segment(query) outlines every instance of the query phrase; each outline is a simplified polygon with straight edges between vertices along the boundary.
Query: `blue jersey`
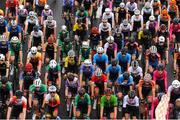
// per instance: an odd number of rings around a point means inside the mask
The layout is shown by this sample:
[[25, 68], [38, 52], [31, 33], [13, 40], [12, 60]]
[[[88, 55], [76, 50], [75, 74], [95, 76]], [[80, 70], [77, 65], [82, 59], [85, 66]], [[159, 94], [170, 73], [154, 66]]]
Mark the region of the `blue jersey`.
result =
[[130, 65], [131, 59], [131, 55], [128, 53], [126, 53], [125, 57], [123, 57], [121, 52], [120, 51], [117, 55], [117, 59], [120, 63], [120, 61], [124, 63], [129, 63]]
[[2, 35], [5, 31], [6, 33], [6, 29], [5, 29], [8, 23], [5, 19], [3, 23], [0, 23], [0, 35]]
[[106, 68], [106, 64], [108, 64], [108, 56], [105, 54], [99, 55], [97, 52], [93, 57], [93, 63], [97, 65], [98, 67], [102, 69], [103, 72], [105, 72]]
[[112, 67], [112, 65], [109, 65], [106, 71], [106, 73], [121, 73], [121, 66], [119, 65], [115, 66], [117, 67]]
[[74, 4], [74, 0], [63, 0], [63, 6], [70, 5], [72, 7]]
[[9, 40], [14, 36], [15, 36], [19, 37], [19, 33], [21, 33], [21, 28], [18, 24], [14, 30], [12, 26], [9, 26], [8, 28], [8, 32], [10, 32], [10, 36]]
[[9, 41], [5, 41], [5, 43], [0, 42], [0, 53], [6, 55], [6, 54], [9, 50], [10, 46]]
[[83, 65], [81, 65], [80, 69], [80, 73], [86, 76], [87, 74], [88, 77], [93, 75], [94, 71], [94, 69], [92, 65], [89, 67], [87, 67]]
[[[133, 76], [132, 78], [131, 74], [128, 80], [126, 85], [125, 83], [125, 86], [129, 86], [134, 84], [133, 80]], [[124, 78], [122, 74], [117, 80], [118, 85], [119, 84], [122, 84], [124, 82]]]

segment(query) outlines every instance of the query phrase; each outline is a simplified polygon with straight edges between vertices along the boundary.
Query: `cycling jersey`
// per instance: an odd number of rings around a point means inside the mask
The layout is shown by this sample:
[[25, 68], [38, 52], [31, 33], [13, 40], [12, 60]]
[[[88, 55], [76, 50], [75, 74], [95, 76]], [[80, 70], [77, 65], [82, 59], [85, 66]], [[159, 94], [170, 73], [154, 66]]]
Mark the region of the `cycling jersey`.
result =
[[174, 25], [173, 22], [170, 26], [170, 39], [172, 42], [172, 35], [175, 35], [176, 39], [175, 38], [175, 42], [178, 42], [179, 44], [180, 40], [180, 34], [179, 36], [180, 30], [180, 24]]
[[179, 52], [175, 52], [174, 55], [174, 60], [177, 60], [177, 64], [180, 68], [180, 53]]
[[68, 51], [71, 50], [72, 50], [73, 45], [72, 42], [62, 42], [61, 46], [62, 56], [63, 58], [67, 56], [68, 55]]
[[170, 20], [170, 16], [169, 15], [165, 16], [159, 15], [158, 18], [158, 22], [161, 24], [159, 25], [164, 24], [167, 26], [168, 26], [168, 21]]
[[95, 83], [103, 83], [107, 82], [107, 76], [104, 74], [102, 74], [101, 77], [96, 77], [98, 76], [93, 75], [91, 81]]
[[143, 78], [143, 73], [142, 68], [138, 66], [136, 69], [132, 69], [134, 68], [131, 66], [128, 68], [129, 74], [130, 72], [132, 76], [135, 84], [138, 84], [140, 79], [141, 79], [142, 76]]
[[92, 50], [96, 50], [98, 45], [101, 40], [100, 35], [99, 34], [95, 35], [94, 34], [90, 34], [89, 38], [90, 40], [90, 48], [91, 46]]
[[58, 35], [58, 45], [60, 46], [64, 46], [62, 45], [63, 43], [65, 38], [69, 37], [69, 32], [68, 31], [64, 33], [63, 32], [59, 32]]
[[149, 31], [148, 30], [148, 34], [145, 35], [143, 31], [140, 31], [138, 34], [138, 39], [141, 45], [142, 45], [146, 48], [144, 49], [149, 49], [151, 47], [152, 43], [152, 38], [151, 40], [152, 37]]
[[132, 99], [131, 100], [127, 94], [125, 97], [124, 95], [123, 102], [123, 108], [126, 108], [128, 104], [130, 106], [134, 106], [139, 107], [139, 98], [136, 96]]
[[144, 6], [141, 11], [141, 15], [143, 16], [143, 19], [145, 23], [148, 21], [150, 16], [153, 15], [153, 11], [154, 12], [152, 8], [146, 9]]
[[115, 58], [114, 53], [114, 51], [117, 51], [117, 45], [114, 41], [111, 45], [108, 43], [109, 42], [105, 43], [104, 47], [104, 51], [105, 50], [109, 60], [110, 62], [111, 58]]
[[13, 56], [17, 55], [17, 59], [19, 56], [19, 51], [22, 51], [22, 46], [21, 42], [17, 42], [19, 43], [16, 43], [15, 47], [11, 42], [10, 45], [10, 55]]
[[29, 59], [31, 60], [29, 62], [34, 66], [32, 67], [36, 70], [40, 60], [41, 62], [42, 60], [42, 58], [41, 53], [37, 52], [35, 56], [31, 54], [33, 53], [29, 52], [27, 56], [28, 60]]
[[109, 74], [109, 80], [107, 81], [114, 82], [115, 82], [119, 76], [121, 72], [121, 66], [119, 65], [117, 65], [114, 67], [110, 64], [107, 69], [106, 72], [106, 74]]
[[105, 71], [106, 67], [106, 64], [108, 64], [108, 56], [106, 54], [102, 54], [102, 56], [100, 56], [97, 52], [93, 57], [93, 63], [95, 64], [103, 70], [101, 71]]
[[154, 22], [147, 21], [146, 24], [146, 29], [148, 29], [151, 33], [154, 38], [156, 34], [156, 28], [158, 24], [155, 20]]
[[[122, 8], [120, 8], [117, 10], [118, 15], [119, 25], [125, 18], [126, 20], [126, 16], [127, 12], [126, 9]], [[119, 8], [119, 3], [118, 6]]]
[[6, 8], [14, 8], [19, 5], [19, 4], [18, 0], [12, 0], [14, 1], [10, 0], [7, 0], [6, 3]]
[[19, 37], [19, 33], [21, 33], [21, 27], [18, 25], [14, 28], [11, 26], [8, 27], [8, 32], [10, 33], [9, 38], [10, 41], [13, 36]]
[[65, 71], [69, 72], [76, 73], [79, 72], [77, 70], [77, 66], [78, 62], [76, 61], [78, 61], [76, 57], [75, 57], [72, 59], [67, 56], [65, 59], [65, 63], [64, 66], [67, 70]]
[[144, 16], [140, 15], [138, 17], [134, 15], [131, 17], [131, 23], [134, 23], [133, 28], [132, 27], [133, 31], [136, 31], [142, 27], [141, 25], [143, 24], [143, 17]]
[[106, 13], [103, 13], [102, 19], [107, 19], [108, 21], [109, 24], [110, 22], [111, 26], [112, 27], [114, 19], [114, 13], [111, 12], [108, 16]]
[[88, 18], [88, 12], [86, 11], [83, 12], [85, 13], [81, 15], [81, 12], [79, 10], [77, 11], [75, 16], [77, 17], [75, 18], [81, 19], [83, 23], [86, 23], [86, 18]]
[[47, 0], [35, 0], [35, 4], [39, 6], [44, 6], [47, 2]]
[[127, 42], [126, 45], [128, 49], [128, 53], [132, 55], [132, 54], [136, 54], [134, 55], [138, 56], [138, 46], [139, 46], [137, 42], [135, 41], [133, 42]]
[[115, 95], [111, 95], [110, 100], [107, 100], [107, 97], [105, 95], [101, 97], [101, 99], [100, 104], [101, 108], [105, 108], [114, 109], [115, 106], [116, 108], [118, 103], [117, 102], [117, 97]]
[[130, 23], [129, 22], [127, 26], [122, 25], [124, 24], [122, 22], [119, 27], [119, 32], [121, 32], [123, 34], [124, 38], [125, 40], [125, 38], [130, 36], [130, 31], [132, 31], [132, 27]]
[[65, 86], [65, 88], [68, 88], [68, 94], [70, 94], [72, 96], [76, 95], [78, 90], [80, 86], [80, 85], [79, 81], [77, 77], [74, 77], [73, 81], [70, 82], [69, 79], [66, 79]]
[[154, 56], [149, 53], [146, 55], [146, 60], [149, 60], [149, 65], [151, 65], [155, 70], [157, 66], [159, 61], [160, 61], [161, 57], [159, 54], [160, 53], [156, 53]]
[[37, 46], [35, 47], [41, 46], [42, 41], [41, 43], [42, 40], [41, 40], [43, 36], [43, 32], [40, 30], [37, 32], [33, 31], [31, 32], [32, 42], [32, 46]]
[[180, 87], [176, 89], [172, 87], [172, 86], [171, 84], [168, 88], [168, 92], [170, 93], [170, 102], [168, 103], [175, 104], [176, 99], [180, 98]]
[[47, 12], [47, 10], [43, 10], [41, 16], [45, 17], [42, 19], [45, 20], [47, 19], [47, 16], [53, 16], [53, 12], [50, 8]]
[[[129, 78], [127, 82], [125, 82], [127, 83], [123, 85], [125, 86], [130, 86], [134, 84], [133, 79], [132, 75], [131, 77], [130, 75]], [[123, 75], [119, 75], [121, 76], [117, 79], [117, 83], [121, 85], [124, 81], [125, 83]]]
[[48, 106], [53, 107], [58, 107], [56, 106], [60, 105], [60, 98], [58, 94], [56, 93], [54, 97], [52, 97], [50, 93], [46, 95], [45, 100], [46, 101], [48, 102]]
[[85, 59], [89, 59], [89, 57], [91, 53], [91, 48], [86, 49], [86, 50], [83, 48], [81, 48], [79, 52], [79, 55], [81, 55], [81, 61], [82, 63]]
[[38, 20], [38, 18], [34, 18], [32, 21], [29, 17], [30, 16], [28, 16], [25, 22], [25, 25], [28, 25], [28, 27], [27, 31], [29, 35], [33, 30], [33, 28], [36, 24], [37, 27], [39, 25]]
[[10, 48], [9, 41], [7, 41], [3, 42], [5, 41], [1, 42], [0, 40], [0, 53], [6, 55]]
[[134, 14], [134, 10], [138, 9], [137, 8], [137, 3], [133, 2], [134, 3], [127, 2], [126, 4], [126, 8], [127, 8], [130, 15], [132, 16]]
[[0, 22], [0, 35], [4, 35], [2, 34], [6, 32], [6, 28], [8, 23], [5, 19], [1, 24]]
[[74, 3], [74, 0], [63, 0], [63, 6], [66, 6], [73, 7]]
[[52, 59], [54, 59], [54, 53], [58, 52], [57, 51], [57, 47], [55, 43], [51, 44], [45, 44], [46, 54], [45, 58], [46, 57], [47, 57], [51, 60]]
[[178, 10], [178, 6], [176, 5], [168, 5], [167, 12], [168, 10], [168, 14], [169, 14], [171, 19], [173, 20], [176, 16], [177, 10]]
[[6, 70], [7, 66], [6, 62], [4, 62], [0, 64], [0, 75], [2, 76], [6, 76]]
[[47, 94], [47, 86], [45, 84], [41, 84], [40, 88], [37, 92], [36, 87], [33, 83], [29, 88], [29, 92], [32, 94], [36, 95], [37, 96], [41, 96], [45, 94], [46, 92]]
[[46, 69], [46, 72], [48, 72], [48, 80], [55, 82], [54, 80], [55, 80], [58, 78], [58, 74], [61, 70], [61, 68], [59, 64], [54, 68], [55, 69], [50, 68], [49, 64]]
[[80, 68], [80, 74], [83, 74], [83, 79], [82, 80], [92, 79], [91, 78], [91, 77], [94, 73], [94, 69], [93, 66], [87, 67], [82, 64]]
[[84, 4], [84, 6], [85, 10], [89, 10], [92, 4], [93, 4], [92, 0], [82, 0], [82, 4]]
[[74, 31], [77, 35], [78, 32], [76, 31], [81, 31], [85, 30], [85, 25], [81, 25], [81, 26], [77, 24], [79, 23], [74, 23], [76, 24], [73, 26], [73, 33]]
[[25, 21], [26, 21], [26, 17], [28, 16], [28, 11], [25, 9], [18, 9], [16, 13], [16, 14], [18, 17], [18, 22], [19, 22], [21, 26], [23, 26]]
[[100, 33], [103, 32], [107, 32], [111, 31], [111, 25], [112, 24], [108, 23], [105, 25], [102, 23], [99, 24], [99, 29]]
[[6, 82], [5, 86], [3, 88], [3, 85], [1, 81], [0, 84], [0, 93], [7, 94], [9, 94], [10, 91], [12, 91], [12, 84], [10, 82]]

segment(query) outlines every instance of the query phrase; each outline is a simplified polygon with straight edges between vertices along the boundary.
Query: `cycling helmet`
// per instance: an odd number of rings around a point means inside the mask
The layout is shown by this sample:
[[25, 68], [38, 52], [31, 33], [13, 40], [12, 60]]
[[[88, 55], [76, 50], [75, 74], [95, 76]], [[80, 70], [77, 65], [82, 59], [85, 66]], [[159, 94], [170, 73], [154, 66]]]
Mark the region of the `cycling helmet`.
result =
[[110, 13], [111, 11], [111, 9], [110, 8], [106, 8], [105, 11], [105, 13]]
[[17, 99], [21, 99], [22, 95], [23, 97], [23, 92], [19, 90], [16, 90], [15, 95], [17, 98]]
[[5, 35], [1, 35], [0, 37], [0, 41], [6, 41], [6, 36]]
[[51, 35], [48, 39], [48, 44], [53, 44], [54, 42], [54, 37], [51, 37]]
[[105, 21], [107, 24], [108, 20], [105, 18], [103, 18], [102, 20], [103, 24]]
[[57, 66], [57, 62], [53, 59], [52, 59], [49, 64], [50, 68], [53, 69]]
[[135, 15], [140, 15], [140, 12], [137, 8], [134, 12]]
[[10, 42], [12, 43], [16, 43], [20, 42], [18, 38], [19, 37], [14, 36], [12, 37]]
[[114, 41], [114, 37], [113, 36], [109, 36], [106, 40], [109, 42], [107, 43], [113, 43]]
[[152, 76], [148, 73], [146, 73], [144, 77], [144, 81], [151, 81], [152, 80]]
[[47, 15], [47, 21], [51, 22], [53, 20], [53, 16], [49, 15], [48, 17]]
[[68, 55], [70, 57], [75, 57], [75, 52], [73, 50], [69, 50]]
[[151, 3], [150, 2], [146, 2], [145, 4], [145, 8], [148, 9], [152, 8], [151, 7]]
[[128, 93], [128, 97], [131, 99], [134, 99], [136, 95], [135, 91], [133, 90]]
[[123, 75], [124, 80], [128, 80], [130, 76], [129, 72], [124, 72]]
[[79, 96], [81, 96], [81, 97], [85, 95], [86, 91], [84, 88], [80, 88], [78, 91]]
[[34, 11], [30, 11], [29, 13], [29, 17], [34, 17]]
[[125, 55], [127, 53], [127, 49], [125, 48], [124, 47], [121, 51], [121, 53]]
[[172, 83], [172, 87], [176, 89], [180, 87], [180, 82], [178, 80], [174, 80]]
[[178, 24], [179, 23], [179, 19], [178, 18], [174, 18], [173, 20], [173, 24]]
[[1, 8], [0, 11], [0, 15], [4, 16], [4, 12]]
[[2, 84], [6, 84], [8, 81], [8, 80], [6, 76], [2, 76], [1, 79]]
[[33, 46], [30, 51], [31, 51], [31, 54], [36, 54], [37, 52], [37, 47]]
[[4, 61], [5, 59], [5, 55], [4, 54], [0, 54], [0, 61]]
[[24, 9], [24, 5], [19, 5], [19, 9], [22, 10]]
[[155, 19], [155, 18], [152, 14], [149, 18], [150, 21], [154, 21]]
[[123, 26], [128, 26], [128, 20], [123, 20]]
[[82, 48], [89, 48], [89, 43], [87, 41], [83, 41], [82, 44]]
[[98, 47], [97, 49], [97, 53], [103, 53], [104, 51], [103, 47]]
[[117, 64], [117, 60], [115, 59], [113, 60], [112, 60], [111, 64], [112, 66], [116, 66]]
[[159, 102], [160, 102], [163, 95], [165, 95], [165, 93], [158, 93], [157, 96]]
[[136, 61], [132, 61], [131, 65], [133, 69], [136, 69], [139, 65], [138, 61], [134, 60]]
[[150, 53], [152, 53], [156, 54], [157, 52], [157, 47], [155, 46], [151, 46], [150, 49]]
[[0, 17], [0, 23], [4, 22], [4, 18], [1, 14]]
[[50, 6], [46, 4], [44, 7], [44, 9], [48, 10], [49, 8], [50, 10]]
[[107, 88], [105, 91], [105, 95], [111, 95], [113, 92], [111, 88]]
[[98, 34], [99, 32], [97, 27], [92, 27], [91, 32], [93, 34]]
[[166, 42], [165, 41], [165, 37], [164, 36], [160, 36], [159, 38], [159, 42], [162, 43]]
[[97, 68], [95, 72], [95, 76], [100, 77], [102, 74], [102, 69], [101, 68]]
[[160, 29], [162, 30], [166, 30], [167, 28], [165, 24], [161, 24]]
[[56, 92], [57, 88], [53, 85], [51, 85], [50, 87], [49, 85], [48, 91], [51, 92]]
[[123, 2], [122, 1], [119, 5], [120, 8], [124, 8], [125, 7], [125, 3]]
[[35, 87], [40, 87], [41, 85], [41, 80], [42, 79], [39, 78], [35, 79], [34, 84]]
[[92, 64], [92, 63], [90, 59], [86, 59], [84, 62], [84, 66], [91, 66]]
[[82, 5], [79, 10], [81, 11], [79, 12], [84, 12], [85, 10], [85, 9]]
[[160, 63], [159, 65], [158, 63], [157, 70], [159, 71], [163, 71], [164, 69], [164, 64]]
[[31, 72], [33, 68], [32, 64], [31, 63], [27, 63], [25, 66], [25, 71], [27, 72]]
[[67, 29], [66, 25], [62, 25], [61, 28], [62, 31], [67, 31]]
[[176, 5], [176, 0], [171, 0], [169, 4], [172, 5]]
[[39, 26], [35, 25], [33, 28], [34, 31], [38, 32], [39, 30]]
[[11, 23], [11, 24], [13, 27], [17, 26], [17, 21], [16, 20], [12, 20]]

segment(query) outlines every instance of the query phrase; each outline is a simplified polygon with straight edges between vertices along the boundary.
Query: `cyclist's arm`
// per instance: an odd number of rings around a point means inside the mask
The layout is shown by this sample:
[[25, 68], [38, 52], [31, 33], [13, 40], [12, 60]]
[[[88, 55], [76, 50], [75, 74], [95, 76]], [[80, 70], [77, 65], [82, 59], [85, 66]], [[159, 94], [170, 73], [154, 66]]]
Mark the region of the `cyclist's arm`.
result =
[[9, 106], [8, 108], [7, 115], [6, 119], [9, 120], [10, 120], [10, 118], [12, 111], [12, 107]]
[[28, 50], [30, 50], [32, 44], [33, 32], [34, 31], [32, 31], [28, 41]]
[[61, 87], [61, 69], [59, 64], [58, 66], [58, 89], [62, 88]]
[[43, 45], [45, 44], [44, 41], [44, 36], [42, 31], [41, 34], [42, 32], [41, 37], [41, 46], [43, 50]]
[[25, 36], [27, 34], [28, 24], [28, 19], [26, 19], [25, 24], [25, 29], [24, 27]]
[[54, 58], [56, 61], [57, 55], [57, 44], [54, 43]]
[[173, 58], [173, 64], [174, 70], [176, 70], [177, 62], [177, 55], [178, 57], [177, 53], [174, 53], [174, 58], [173, 56], [174, 60]]
[[18, 31], [18, 35], [20, 42], [22, 40], [21, 27], [19, 26], [17, 26]]
[[152, 81], [152, 94], [153, 100], [155, 98], [156, 86], [154, 81]]
[[9, 75], [9, 63], [10, 62], [6, 61], [6, 77], [10, 76]]
[[164, 79], [165, 89], [167, 93], [168, 86], [168, 82], [167, 84], [168, 80], [167, 73], [165, 70], [164, 77]]
[[116, 9], [115, 18], [117, 24], [119, 22], [119, 18], [118, 20], [119, 16], [119, 12], [118, 14], [119, 8]]
[[81, 65], [80, 70], [79, 81], [80, 79], [80, 86], [82, 86], [82, 82], [83, 72], [83, 65]]
[[34, 85], [31, 85], [29, 88], [29, 99], [28, 97], [29, 108], [32, 108], [32, 100], [33, 92], [35, 88], [34, 89]]
[[57, 24], [55, 20], [54, 32], [54, 35], [56, 39], [57, 28]]
[[38, 57], [38, 64], [37, 68], [39, 72], [41, 71], [42, 61], [42, 57], [40, 52], [40, 55]]
[[105, 96], [101, 97], [100, 106], [100, 119], [104, 118], [103, 117], [104, 107], [104, 97]]
[[47, 84], [49, 71], [49, 66], [47, 66], [45, 74], [45, 79], [44, 77], [45, 83], [46, 86]]
[[23, 77], [23, 72], [21, 72], [19, 78], [19, 85], [20, 87], [19, 88], [22, 92], [24, 80]]
[[48, 43], [47, 42], [43, 45], [42, 50], [43, 50], [42, 53], [42, 61], [45, 61], [45, 57], [46, 49]]
[[91, 82], [91, 96], [94, 96], [94, 79], [96, 78], [92, 77]]
[[114, 100], [114, 119], [118, 118], [117, 117], [117, 103], [118, 105], [117, 101], [117, 97], [115, 97]]
[[91, 111], [91, 100], [89, 95], [87, 95], [88, 104], [88, 108], [87, 115], [89, 118]]
[[[23, 107], [23, 109], [22, 118], [20, 119], [25, 120], [26, 118], [26, 112], [27, 108], [25, 107]], [[23, 103], [26, 104], [27, 104], [28, 103]], [[27, 101], [26, 100], [26, 102], [27, 102]], [[26, 106], [27, 106], [28, 105], [26, 105]]]
[[22, 57], [22, 46], [21, 44], [19, 52], [20, 58], [20, 64], [23, 64]]
[[[44, 21], [43, 26], [43, 35], [47, 36], [46, 35], [46, 21]], [[47, 37], [46, 39], [48, 39]]]
[[80, 96], [76, 95], [75, 100], [74, 109], [73, 110], [75, 118], [76, 116], [76, 109], [79, 101], [79, 97]]
[[8, 1], [6, 1], [6, 8], [5, 13], [5, 17], [6, 19], [7, 15], [9, 7], [8, 8], [9, 4], [8, 6]]
[[142, 90], [142, 82], [144, 81], [140, 80], [138, 86], [138, 90], [140, 99], [143, 99]]
[[147, 73], [149, 64], [149, 57], [147, 56], [146, 55], [145, 62], [146, 60], [145, 65], [145, 73]]

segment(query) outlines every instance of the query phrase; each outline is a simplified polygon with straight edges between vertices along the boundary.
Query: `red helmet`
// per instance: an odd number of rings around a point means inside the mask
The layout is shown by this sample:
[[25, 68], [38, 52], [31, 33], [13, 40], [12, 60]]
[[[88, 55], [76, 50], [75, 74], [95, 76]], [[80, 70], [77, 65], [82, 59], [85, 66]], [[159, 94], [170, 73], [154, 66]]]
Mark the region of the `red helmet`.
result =
[[50, 36], [48, 39], [48, 44], [50, 44], [54, 43], [54, 37]]
[[25, 71], [27, 72], [31, 72], [33, 68], [32, 64], [30, 63], [29, 63], [25, 65]]
[[98, 34], [99, 32], [97, 27], [94, 27], [91, 29], [91, 33], [94, 34]]

